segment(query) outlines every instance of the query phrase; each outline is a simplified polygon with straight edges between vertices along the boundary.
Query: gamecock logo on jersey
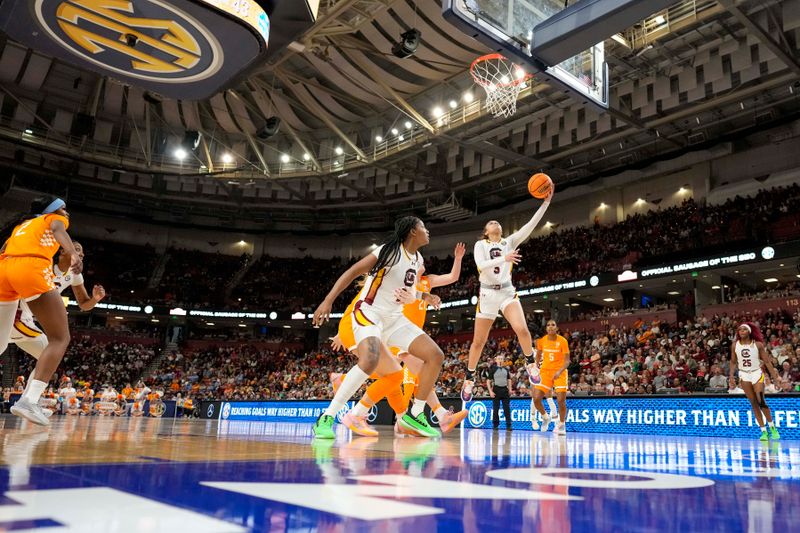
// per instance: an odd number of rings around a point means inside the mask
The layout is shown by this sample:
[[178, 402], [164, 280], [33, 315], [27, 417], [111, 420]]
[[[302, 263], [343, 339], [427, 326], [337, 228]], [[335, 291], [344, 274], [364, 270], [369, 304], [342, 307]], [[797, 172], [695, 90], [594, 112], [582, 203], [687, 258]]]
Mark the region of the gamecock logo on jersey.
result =
[[413, 269], [410, 269], [406, 271], [404, 283], [406, 287], [411, 287], [415, 285], [417, 271]]
[[222, 50], [217, 40], [201, 23], [167, 2], [154, 0], [35, 0], [35, 11], [38, 21], [54, 40], [77, 56], [106, 69], [144, 80], [163, 82], [187, 82], [203, 80], [215, 74], [221, 66], [223, 57]]
[[501, 249], [497, 248], [491, 248], [489, 252], [490, 258], [493, 259], [500, 257], [502, 253]]

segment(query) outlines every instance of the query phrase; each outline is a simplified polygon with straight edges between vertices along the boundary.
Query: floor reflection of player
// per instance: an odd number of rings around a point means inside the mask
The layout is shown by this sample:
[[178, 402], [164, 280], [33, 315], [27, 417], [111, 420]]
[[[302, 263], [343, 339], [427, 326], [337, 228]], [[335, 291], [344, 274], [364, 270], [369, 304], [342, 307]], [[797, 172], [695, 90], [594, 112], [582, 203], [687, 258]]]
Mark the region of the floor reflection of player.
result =
[[[570, 501], [566, 500], [531, 500], [525, 504], [522, 531], [549, 532], [562, 532], [569, 533], [571, 529], [569, 510]], [[566, 440], [563, 436], [555, 439], [543, 439], [534, 434], [531, 438], [531, 463], [548, 468], [567, 468], [569, 465]], [[551, 485], [537, 484], [530, 489], [567, 496], [569, 494], [569, 487], [565, 485]], [[541, 452], [540, 457], [536, 450]]]

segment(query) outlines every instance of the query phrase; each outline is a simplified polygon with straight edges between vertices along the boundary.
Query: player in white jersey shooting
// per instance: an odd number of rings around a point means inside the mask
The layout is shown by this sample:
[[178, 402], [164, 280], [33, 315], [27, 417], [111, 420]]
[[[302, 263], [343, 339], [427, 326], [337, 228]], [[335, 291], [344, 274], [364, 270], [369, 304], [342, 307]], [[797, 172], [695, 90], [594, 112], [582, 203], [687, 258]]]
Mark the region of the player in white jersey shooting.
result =
[[423, 361], [416, 398], [409, 411], [399, 419], [401, 425], [422, 435], [433, 437], [440, 435], [427, 421], [424, 411], [425, 400], [430, 395], [440, 372], [444, 357], [441, 348], [420, 328], [403, 315], [404, 304], [418, 298], [435, 306], [441, 302], [438, 297], [425, 293], [414, 294], [424, 262], [418, 250], [429, 243], [429, 234], [422, 220], [412, 216], [405, 216], [396, 221], [394, 230], [388, 240], [341, 275], [314, 314], [314, 325], [319, 326], [328, 320], [333, 305], [339, 294], [361, 275], [369, 274], [352, 312], [354, 337], [358, 362], [346, 375], [329, 406], [314, 425], [314, 434], [316, 438], [335, 439], [332, 427], [336, 415], [371, 374], [396, 377], [398, 389], [402, 381], [402, 373], [398, 360], [391, 355], [388, 346], [396, 347], [402, 352], [407, 352]]
[[479, 273], [480, 288], [473, 339], [470, 349], [466, 376], [462, 389], [462, 401], [471, 401], [475, 377], [475, 371], [492, 326], [500, 311], [516, 334], [527, 363], [526, 367], [529, 373], [535, 372], [535, 362], [532, 338], [525, 317], [524, 312], [513, 285], [511, 273], [514, 264], [520, 263], [521, 257], [518, 248], [530, 235], [549, 207], [552, 197], [552, 192], [532, 217], [530, 221], [516, 232], [507, 237], [503, 237], [501, 224], [494, 220], [487, 223], [484, 229], [483, 239], [477, 242], [474, 247], [474, 257]]
[[[771, 412], [765, 401], [764, 385], [764, 377], [762, 369], [762, 362], [770, 373], [776, 386], [781, 381], [777, 371], [773, 366], [764, 347], [764, 338], [758, 326], [752, 323], [745, 322], [738, 327], [735, 339], [731, 347], [731, 355], [729, 376], [730, 388], [735, 388], [734, 372], [738, 365], [739, 375], [739, 384], [750, 402], [755, 418], [761, 430], [760, 441], [766, 441], [771, 439], [778, 440], [780, 436], [774, 424]], [[764, 418], [765, 418], [769, 429], [765, 428]]]

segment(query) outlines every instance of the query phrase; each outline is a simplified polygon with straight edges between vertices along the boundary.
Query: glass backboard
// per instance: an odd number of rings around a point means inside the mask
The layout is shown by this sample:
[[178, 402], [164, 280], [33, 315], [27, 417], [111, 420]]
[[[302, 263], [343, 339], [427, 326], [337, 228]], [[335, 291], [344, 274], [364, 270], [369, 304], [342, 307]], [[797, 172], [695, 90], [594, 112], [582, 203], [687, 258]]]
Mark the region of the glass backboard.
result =
[[548, 75], [602, 107], [608, 108], [608, 89], [607, 68], [604, 57], [604, 43], [587, 44], [587, 49], [557, 65], [544, 65], [531, 55], [530, 49], [535, 26], [564, 10], [564, 0], [443, 0], [445, 17], [469, 35], [506, 54], [513, 61], [528, 65], [540, 71], [544, 69]]

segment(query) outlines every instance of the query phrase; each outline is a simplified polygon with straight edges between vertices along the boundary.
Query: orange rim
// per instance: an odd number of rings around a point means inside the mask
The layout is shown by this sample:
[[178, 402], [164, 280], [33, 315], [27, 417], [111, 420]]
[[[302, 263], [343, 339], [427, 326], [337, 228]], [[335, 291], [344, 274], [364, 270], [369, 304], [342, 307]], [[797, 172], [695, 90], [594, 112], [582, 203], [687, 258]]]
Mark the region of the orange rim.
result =
[[[492, 53], [478, 57], [471, 63], [470, 72], [475, 82], [480, 85], [485, 87], [491, 84], [491, 82], [476, 73], [476, 67], [481, 63], [488, 61], [496, 60], [509, 61], [506, 57], [499, 53]], [[524, 76], [520, 77], [515, 77], [507, 83], [495, 83], [494, 85], [498, 87], [512, 87], [517, 86], [525, 82], [534, 77], [533, 75], [526, 72]], [[521, 66], [517, 65], [516, 63], [510, 62], [515, 69], [522, 70], [524, 71]]]

